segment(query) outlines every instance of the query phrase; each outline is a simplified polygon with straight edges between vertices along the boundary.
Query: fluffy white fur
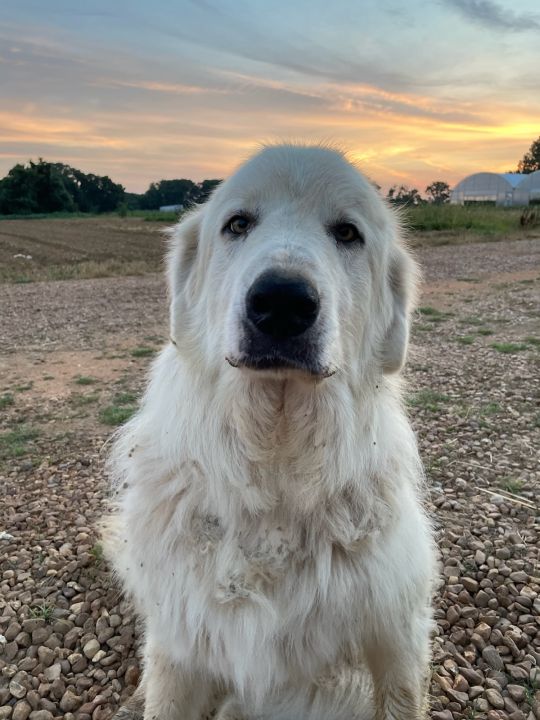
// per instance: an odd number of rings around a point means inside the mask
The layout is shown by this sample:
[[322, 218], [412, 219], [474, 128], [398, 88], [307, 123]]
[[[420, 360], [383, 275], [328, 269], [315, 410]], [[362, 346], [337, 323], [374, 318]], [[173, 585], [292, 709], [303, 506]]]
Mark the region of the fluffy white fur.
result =
[[[397, 221], [368, 181], [339, 152], [319, 147], [276, 146], [264, 149], [217, 189], [209, 201], [185, 218], [174, 231], [168, 265], [172, 340], [155, 361], [141, 409], [121, 432], [112, 455], [116, 494], [115, 533], [108, 541], [109, 556], [146, 624], [143, 684], [146, 720], [197, 720], [217, 702], [219, 720], [411, 720], [423, 717], [432, 619], [429, 606], [434, 559], [431, 531], [420, 502], [422, 472], [415, 439], [400, 400], [398, 372], [405, 356], [416, 268], [400, 240]], [[315, 283], [321, 298], [319, 359], [330, 377], [314, 377], [299, 371], [254, 371], [231, 366], [225, 359], [238, 358], [244, 298], [250, 285], [263, 270], [276, 267], [302, 273]], [[240, 209], [257, 213], [257, 225], [245, 239], [232, 239], [221, 232], [228, 218]], [[327, 227], [345, 218], [358, 225], [366, 244], [339, 247]]]

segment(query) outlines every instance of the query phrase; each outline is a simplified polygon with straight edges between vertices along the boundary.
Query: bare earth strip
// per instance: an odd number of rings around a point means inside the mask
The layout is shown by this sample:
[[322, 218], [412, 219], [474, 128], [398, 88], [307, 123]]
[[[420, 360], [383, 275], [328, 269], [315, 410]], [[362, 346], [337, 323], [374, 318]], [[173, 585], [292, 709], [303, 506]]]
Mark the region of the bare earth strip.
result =
[[[8, 534], [0, 543], [0, 718], [47, 720], [56, 717], [104, 720], [132, 693], [139, 679], [134, 621], [128, 604], [119, 595], [101, 557], [94, 526], [103, 510], [106, 486], [103, 462], [112, 423], [128, 415], [135, 407], [151, 356], [167, 338], [166, 295], [160, 275], [0, 286], [0, 476], [2, 504], [0, 531]], [[414, 326], [407, 376], [409, 405], [426, 468], [430, 490], [429, 509], [435, 517], [441, 554], [441, 579], [435, 599], [437, 632], [434, 642], [431, 717], [435, 720], [537, 720], [540, 716], [540, 613], [539, 512], [540, 503], [539, 312], [540, 260], [538, 240], [418, 249], [425, 284]]]

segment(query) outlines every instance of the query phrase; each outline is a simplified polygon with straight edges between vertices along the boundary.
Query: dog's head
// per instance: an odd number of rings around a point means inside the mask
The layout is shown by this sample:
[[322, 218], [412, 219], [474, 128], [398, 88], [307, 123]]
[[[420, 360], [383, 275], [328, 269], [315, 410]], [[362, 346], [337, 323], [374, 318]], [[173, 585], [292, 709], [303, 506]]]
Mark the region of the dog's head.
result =
[[207, 203], [187, 216], [174, 231], [168, 269], [171, 300], [171, 335], [187, 361], [217, 368], [232, 365], [236, 372], [254, 372], [264, 376], [324, 378], [339, 372], [358, 377], [367, 366], [385, 372], [397, 372], [403, 363], [408, 339], [409, 308], [414, 285], [414, 264], [400, 242], [397, 219], [368, 180], [337, 151], [319, 147], [275, 146], [258, 153], [217, 189]]

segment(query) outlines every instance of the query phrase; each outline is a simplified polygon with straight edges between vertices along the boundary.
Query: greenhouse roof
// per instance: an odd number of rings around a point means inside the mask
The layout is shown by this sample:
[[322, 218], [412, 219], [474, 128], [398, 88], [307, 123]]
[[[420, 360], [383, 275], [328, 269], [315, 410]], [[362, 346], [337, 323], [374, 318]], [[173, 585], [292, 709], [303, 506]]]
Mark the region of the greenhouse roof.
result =
[[521, 181], [526, 175], [519, 173], [496, 173], [502, 177], [514, 187], [517, 187]]

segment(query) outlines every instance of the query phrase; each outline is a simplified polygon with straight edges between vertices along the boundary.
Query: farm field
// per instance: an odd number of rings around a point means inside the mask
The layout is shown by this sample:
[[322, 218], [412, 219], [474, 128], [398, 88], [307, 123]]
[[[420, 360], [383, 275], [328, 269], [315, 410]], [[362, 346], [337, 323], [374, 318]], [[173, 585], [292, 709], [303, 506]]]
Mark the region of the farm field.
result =
[[0, 220], [0, 281], [23, 283], [38, 280], [56, 280], [123, 275], [135, 275], [159, 271], [165, 247], [164, 222], [148, 222], [142, 217], [131, 217], [121, 218], [116, 215], [101, 215], [103, 216]]
[[[118, 592], [102, 556], [94, 525], [103, 511], [107, 494], [104, 464], [112, 431], [136, 409], [150, 360], [167, 339], [166, 294], [162, 276], [147, 272], [159, 268], [162, 252], [161, 223], [149, 223], [140, 218], [111, 218], [0, 221], [0, 277], [11, 282], [0, 283], [0, 483], [3, 508], [0, 524], [0, 648], [0, 668], [7, 681], [0, 686], [1, 718], [21, 718], [28, 709], [46, 713], [39, 718], [105, 720], [132, 694], [139, 680], [138, 637], [132, 610]], [[436, 631], [430, 690], [432, 720], [537, 720], [540, 716], [540, 475], [537, 453], [540, 445], [540, 242], [525, 233], [519, 240], [480, 241], [468, 235], [466, 245], [419, 246], [415, 253], [423, 268], [422, 296], [415, 317], [407, 373], [407, 402], [419, 440], [429, 488], [428, 509], [437, 525], [442, 574], [435, 598]], [[12, 254], [32, 254], [36, 273], [22, 263], [14, 269]], [[118, 258], [145, 274], [141, 277], [123, 272]], [[92, 270], [117, 277], [92, 277]]]

